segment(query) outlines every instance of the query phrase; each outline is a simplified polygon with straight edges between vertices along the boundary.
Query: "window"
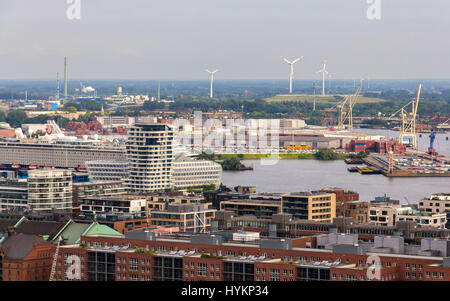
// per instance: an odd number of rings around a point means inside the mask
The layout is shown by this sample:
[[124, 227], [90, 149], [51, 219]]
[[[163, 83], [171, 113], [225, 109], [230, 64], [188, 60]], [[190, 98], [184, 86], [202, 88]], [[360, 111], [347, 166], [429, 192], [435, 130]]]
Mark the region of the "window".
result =
[[430, 272], [426, 272], [426, 278], [430, 278]]
[[129, 261], [129, 270], [133, 271], [137, 271], [138, 269], [138, 259], [136, 258], [130, 258]]
[[440, 272], [439, 277], [440, 279], [444, 279], [444, 273], [442, 272]]
[[409, 270], [410, 266], [409, 263], [406, 263], [405, 266], [405, 270]]
[[138, 276], [134, 274], [130, 274], [129, 277], [130, 275], [129, 279], [130, 277], [130, 281], [137, 281], [138, 280]]
[[270, 269], [270, 281], [280, 281], [280, 270], [278, 269]]
[[198, 263], [197, 270], [197, 275], [200, 276], [205, 276], [203, 277], [207, 276], [207, 264], [205, 263]]

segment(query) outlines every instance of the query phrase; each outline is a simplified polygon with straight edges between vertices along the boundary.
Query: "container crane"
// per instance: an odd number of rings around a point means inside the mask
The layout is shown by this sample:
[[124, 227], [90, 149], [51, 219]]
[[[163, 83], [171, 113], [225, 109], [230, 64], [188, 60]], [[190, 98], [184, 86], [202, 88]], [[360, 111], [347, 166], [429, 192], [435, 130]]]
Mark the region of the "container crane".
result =
[[345, 123], [348, 122], [347, 128], [351, 131], [353, 130], [353, 108], [356, 103], [358, 98], [360, 95], [362, 88], [362, 80], [361, 83], [358, 89], [355, 94], [349, 95], [346, 96], [343, 102], [342, 102], [338, 105], [340, 110], [338, 125], [338, 129], [342, 129], [341, 130], [345, 128]]
[[[405, 144], [405, 140], [409, 142], [407, 144], [411, 145], [415, 149], [417, 149], [416, 125], [416, 119], [421, 90], [421, 84], [419, 84], [416, 99], [414, 99], [408, 103], [396, 112], [390, 116], [391, 118], [400, 113], [402, 124], [401, 131], [399, 135], [399, 141], [403, 144]], [[407, 113], [406, 107], [411, 104], [411, 112]]]

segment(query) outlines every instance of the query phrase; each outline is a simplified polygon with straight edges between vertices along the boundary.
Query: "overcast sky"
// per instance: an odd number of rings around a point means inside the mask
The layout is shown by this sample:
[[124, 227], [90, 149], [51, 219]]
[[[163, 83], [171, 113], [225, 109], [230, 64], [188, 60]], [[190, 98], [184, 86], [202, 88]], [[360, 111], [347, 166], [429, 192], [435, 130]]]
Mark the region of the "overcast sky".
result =
[[369, 20], [367, 16], [368, 0], [112, 0], [81, 0], [81, 20], [69, 20], [66, 15], [67, 0], [0, 0], [0, 79], [55, 78], [57, 71], [62, 75], [64, 55], [68, 57], [70, 78], [166, 80], [194, 80], [209, 79], [204, 69], [220, 69], [215, 79], [283, 79], [288, 77], [289, 66], [280, 59], [281, 54], [291, 59], [304, 55], [303, 60], [295, 65], [295, 79], [318, 79], [321, 75], [314, 73], [320, 69], [323, 60], [327, 59], [329, 72], [335, 78], [450, 78], [450, 0], [381, 0], [381, 20]]

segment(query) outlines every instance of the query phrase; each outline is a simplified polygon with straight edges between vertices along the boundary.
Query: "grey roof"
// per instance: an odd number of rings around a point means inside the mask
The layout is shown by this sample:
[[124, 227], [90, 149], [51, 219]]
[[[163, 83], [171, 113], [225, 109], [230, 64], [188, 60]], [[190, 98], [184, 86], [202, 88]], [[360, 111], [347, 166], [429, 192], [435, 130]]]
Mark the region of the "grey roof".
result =
[[68, 223], [66, 222], [41, 221], [32, 221], [24, 220], [15, 230], [15, 232], [20, 233], [27, 234], [40, 235], [45, 236], [43, 235], [48, 235], [51, 240], [57, 233], [61, 231], [63, 227]]
[[51, 243], [44, 240], [44, 239], [36, 235], [25, 234], [21, 233], [16, 233], [8, 237], [7, 236], [1, 245], [1, 251], [5, 254], [5, 259], [9, 259], [16, 260], [25, 258], [33, 249], [35, 243], [38, 245], [50, 244]]
[[17, 223], [18, 219], [14, 219], [16, 220], [0, 220], [0, 232], [5, 232], [6, 228], [12, 226], [13, 226]]

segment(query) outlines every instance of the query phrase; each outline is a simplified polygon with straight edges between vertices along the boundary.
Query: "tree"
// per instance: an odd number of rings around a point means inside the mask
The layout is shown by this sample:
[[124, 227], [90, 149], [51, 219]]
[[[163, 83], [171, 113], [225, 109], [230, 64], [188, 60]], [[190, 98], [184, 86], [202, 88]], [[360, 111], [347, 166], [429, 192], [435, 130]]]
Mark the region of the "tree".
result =
[[236, 157], [231, 157], [223, 160], [221, 163], [223, 170], [239, 170], [245, 168], [246, 166], [242, 164], [238, 158]]
[[6, 118], [6, 122], [10, 124], [10, 126], [15, 128], [19, 127], [23, 124], [26, 119], [27, 121], [27, 116], [25, 112], [20, 110], [13, 110], [9, 112]]
[[316, 159], [321, 160], [335, 160], [339, 158], [339, 155], [335, 152], [332, 150], [322, 148], [324, 149], [321, 149], [316, 153], [315, 154]]
[[72, 113], [76, 113], [77, 112], [77, 108], [74, 106], [69, 106], [67, 109], [68, 112]]

